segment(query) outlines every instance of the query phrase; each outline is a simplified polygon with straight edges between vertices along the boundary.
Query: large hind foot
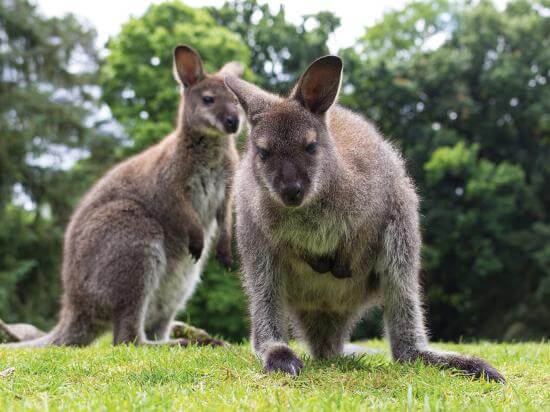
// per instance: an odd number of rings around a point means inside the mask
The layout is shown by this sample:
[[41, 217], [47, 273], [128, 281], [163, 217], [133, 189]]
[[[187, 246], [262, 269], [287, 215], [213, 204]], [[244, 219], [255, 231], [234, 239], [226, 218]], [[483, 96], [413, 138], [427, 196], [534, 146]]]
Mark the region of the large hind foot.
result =
[[425, 349], [423, 350], [412, 350], [405, 353], [400, 356], [394, 356], [397, 361], [404, 362], [411, 362], [420, 359], [426, 364], [444, 368], [448, 368], [457, 370], [464, 375], [479, 379], [483, 378], [500, 383], [505, 383], [506, 381], [503, 375], [494, 367], [482, 359], [457, 353]]
[[171, 337], [177, 339], [183, 338], [188, 339], [211, 339], [212, 337], [208, 332], [202, 329], [188, 324], [180, 321], [173, 321], [170, 326], [171, 331], [170, 334]]
[[494, 367], [482, 359], [451, 352], [429, 351], [421, 351], [419, 356], [425, 363], [447, 368], [452, 368], [460, 371], [465, 375], [473, 377], [478, 379], [483, 378], [500, 383], [505, 383], [506, 381], [503, 375]]
[[186, 339], [184, 338], [176, 340], [177, 344], [184, 347], [191, 345], [204, 346], [221, 347], [219, 346], [226, 347], [230, 347], [229, 343], [225, 342], [225, 341], [212, 338], [206, 338]]
[[134, 342], [138, 345], [143, 346], [164, 346], [162, 345], [173, 346], [186, 347], [194, 345], [199, 346], [226, 347], [230, 346], [227, 342], [220, 340], [211, 338], [207, 338], [191, 339], [182, 338], [180, 339], [172, 339], [165, 341], [146, 341]]

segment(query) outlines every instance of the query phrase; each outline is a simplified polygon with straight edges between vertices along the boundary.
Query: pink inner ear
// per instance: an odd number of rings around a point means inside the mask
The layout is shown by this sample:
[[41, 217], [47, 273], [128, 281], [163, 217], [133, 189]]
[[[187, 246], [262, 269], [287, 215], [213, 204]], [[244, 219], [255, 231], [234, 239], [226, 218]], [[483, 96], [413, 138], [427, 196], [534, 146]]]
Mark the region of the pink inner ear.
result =
[[186, 78], [189, 83], [189, 84], [193, 84], [198, 80], [197, 77], [196, 72], [197, 72], [195, 63], [192, 61], [185, 61], [183, 65], [184, 67], [184, 73]]
[[319, 88], [314, 86], [312, 87], [308, 87], [304, 92], [304, 99], [307, 106], [313, 109], [315, 108], [316, 104], [315, 105], [316, 102], [319, 98]]
[[192, 75], [194, 74], [188, 73], [186, 77], [187, 77], [189, 84], [193, 85], [194, 84], [195, 84], [197, 80], [196, 76]]
[[314, 112], [321, 106], [322, 106], [328, 95], [330, 90], [334, 86], [334, 81], [327, 82], [326, 79], [333, 77], [333, 72], [330, 68], [320, 67], [311, 70], [311, 71], [305, 80], [302, 89], [302, 96], [307, 107]]

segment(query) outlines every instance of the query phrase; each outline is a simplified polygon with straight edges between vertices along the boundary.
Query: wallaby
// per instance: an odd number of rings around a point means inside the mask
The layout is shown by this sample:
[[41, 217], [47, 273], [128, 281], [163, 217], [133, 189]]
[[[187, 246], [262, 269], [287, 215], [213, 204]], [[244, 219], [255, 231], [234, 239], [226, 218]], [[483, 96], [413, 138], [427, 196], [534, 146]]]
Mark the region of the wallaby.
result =
[[326, 358], [340, 355], [355, 323], [374, 305], [383, 305], [385, 326], [394, 359], [403, 363], [420, 359], [428, 364], [457, 368], [469, 375], [504, 381], [503, 375], [483, 360], [454, 353], [436, 351], [429, 347], [420, 298], [419, 272], [421, 240], [419, 226], [418, 199], [412, 182], [396, 149], [378, 133], [374, 126], [360, 116], [335, 104], [341, 83], [342, 60], [335, 56], [327, 56], [314, 61], [301, 77], [288, 99], [272, 95], [247, 82], [230, 76], [226, 77], [226, 84], [235, 94], [246, 112], [251, 128], [246, 149], [235, 176], [237, 220], [237, 241], [244, 272], [244, 285], [249, 299], [252, 347], [263, 361], [265, 372], [281, 371], [296, 375], [304, 365], [288, 346], [289, 328], [308, 345], [312, 358]]
[[[57, 345], [87, 345], [112, 322], [115, 344], [129, 343], [142, 344], [165, 343], [185, 345], [190, 342], [184, 339], [167, 341], [170, 325], [176, 313], [193, 293], [217, 227], [219, 232], [216, 250], [218, 259], [227, 266], [231, 265], [232, 205], [230, 184], [238, 159], [233, 135], [238, 132], [240, 118], [237, 98], [224, 86], [223, 75], [241, 76], [243, 69], [238, 62], [227, 63], [216, 75], [205, 74], [199, 55], [190, 46], [180, 45], [174, 50], [174, 74], [182, 89], [176, 129], [158, 144], [116, 166], [97, 182], [77, 206], [65, 233], [62, 278], [64, 292], [59, 322], [53, 330], [42, 338], [8, 345], [14, 347]], [[201, 339], [198, 344], [223, 344], [214, 339]]]

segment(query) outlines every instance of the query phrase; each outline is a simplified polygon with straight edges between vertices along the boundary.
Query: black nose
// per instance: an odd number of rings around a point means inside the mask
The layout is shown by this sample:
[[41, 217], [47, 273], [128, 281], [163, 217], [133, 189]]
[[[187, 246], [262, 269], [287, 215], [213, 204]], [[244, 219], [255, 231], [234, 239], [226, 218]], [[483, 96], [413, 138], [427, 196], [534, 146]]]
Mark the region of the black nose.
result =
[[224, 124], [226, 131], [230, 133], [233, 133], [237, 131], [239, 123], [239, 120], [237, 116], [233, 115], [229, 115], [225, 117]]
[[294, 183], [287, 185], [283, 186], [281, 192], [281, 196], [284, 203], [288, 206], [298, 206], [301, 202], [303, 198], [303, 192], [302, 187], [300, 183]]

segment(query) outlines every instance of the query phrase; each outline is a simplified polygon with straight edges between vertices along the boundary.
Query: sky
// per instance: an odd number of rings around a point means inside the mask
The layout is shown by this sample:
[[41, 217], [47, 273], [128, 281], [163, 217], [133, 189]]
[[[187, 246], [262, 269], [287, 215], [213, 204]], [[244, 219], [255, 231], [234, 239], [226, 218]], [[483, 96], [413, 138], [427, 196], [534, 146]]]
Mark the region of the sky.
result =
[[[341, 18], [341, 26], [329, 41], [330, 52], [337, 52], [339, 48], [353, 45], [355, 39], [364, 33], [364, 27], [371, 24], [380, 19], [385, 11], [401, 7], [406, 4], [408, 0], [381, 0], [377, 1], [369, 0], [365, 1], [353, 0], [317, 0], [313, 1], [283, 0], [272, 0], [267, 3], [276, 11], [282, 3], [288, 19], [295, 23], [300, 22], [303, 15], [315, 13], [319, 11], [330, 11]], [[40, 9], [46, 16], [58, 16], [71, 12], [88, 20], [98, 30], [98, 44], [102, 47], [109, 37], [117, 34], [122, 24], [127, 21], [130, 16], [140, 17], [151, 3], [160, 3], [160, 0], [98, 0], [92, 1], [76, 0], [36, 0]], [[194, 7], [209, 6], [221, 6], [225, 0], [183, 0], [184, 3]]]

